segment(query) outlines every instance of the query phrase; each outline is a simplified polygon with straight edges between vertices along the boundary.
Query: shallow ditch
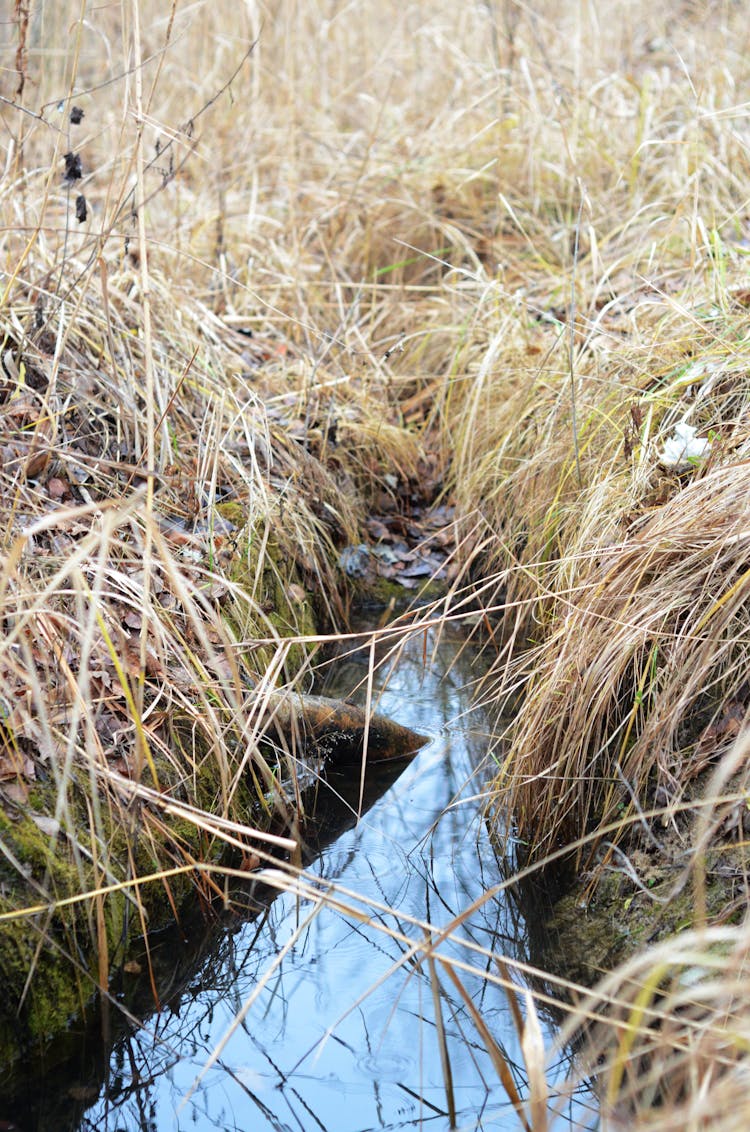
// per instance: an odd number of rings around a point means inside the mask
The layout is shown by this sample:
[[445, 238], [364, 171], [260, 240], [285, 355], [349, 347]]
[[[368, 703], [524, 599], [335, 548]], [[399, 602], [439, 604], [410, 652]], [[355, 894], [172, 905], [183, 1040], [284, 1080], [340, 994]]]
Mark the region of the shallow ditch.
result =
[[[403, 937], [423, 938], [415, 920], [446, 927], [503, 877], [483, 823], [478, 795], [485, 777], [486, 736], [481, 712], [470, 712], [471, 684], [481, 672], [482, 658], [462, 637], [444, 633], [438, 643], [429, 633], [413, 637], [394, 660], [378, 667], [375, 689], [378, 710], [432, 739], [414, 760], [368, 778], [361, 820], [354, 822], [360, 791], [359, 773], [333, 779], [319, 798], [315, 839], [308, 832], [309, 872], [321, 886], [334, 883], [350, 914], [285, 893], [276, 897], [249, 884], [234, 894], [234, 907], [253, 905], [253, 914], [235, 914], [208, 928], [201, 917], [151, 941], [151, 962], [157, 974], [161, 1011], [155, 1013], [145, 968], [124, 975], [119, 997], [131, 1020], [113, 1006], [70, 1033], [38, 1063], [0, 1089], [0, 1117], [27, 1132], [53, 1127], [74, 1132], [184, 1129], [323, 1130], [342, 1132], [428, 1128], [517, 1129], [521, 1126], [459, 993], [442, 973], [437, 997], [428, 963], [416, 964]], [[522, 1096], [525, 1092], [523, 1058], [505, 992], [481, 976], [495, 967], [487, 954], [466, 951], [466, 943], [513, 958], [527, 959], [530, 933], [516, 906], [502, 895], [484, 902], [440, 948], [440, 954], [471, 961], [475, 969], [460, 978], [505, 1057]], [[321, 692], [363, 703], [368, 651], [330, 663]], [[583, 1089], [562, 1105], [559, 1127], [581, 1130], [597, 1126], [592, 1094]], [[438, 1034], [443, 1026], [452, 1084], [447, 1087]], [[552, 1092], [570, 1068], [563, 1059], [550, 1072]], [[554, 1034], [553, 1022], [541, 1018], [548, 1045]], [[203, 1067], [232, 1030], [209, 1071]]]

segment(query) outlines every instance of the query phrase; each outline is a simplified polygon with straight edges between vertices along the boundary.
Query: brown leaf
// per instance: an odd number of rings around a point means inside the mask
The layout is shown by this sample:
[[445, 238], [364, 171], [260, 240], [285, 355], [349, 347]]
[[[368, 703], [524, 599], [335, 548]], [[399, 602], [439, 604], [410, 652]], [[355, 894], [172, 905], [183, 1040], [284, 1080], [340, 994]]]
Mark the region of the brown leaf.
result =
[[0, 781], [7, 781], [24, 777], [29, 780], [36, 779], [35, 765], [30, 757], [19, 752], [12, 751], [0, 753]]
[[52, 499], [61, 500], [66, 497], [70, 497], [72, 493], [68, 481], [58, 477], [51, 477], [46, 484], [48, 494]]
[[131, 768], [127, 760], [123, 756], [119, 756], [110, 760], [108, 757], [108, 765], [123, 777], [127, 778], [131, 778]]
[[734, 699], [726, 702], [721, 716], [704, 729], [696, 743], [690, 769], [690, 778], [694, 777], [713, 761], [721, 755], [740, 733], [746, 712], [746, 707], [741, 701]]
[[31, 479], [38, 478], [43, 472], [47, 466], [51, 457], [51, 451], [47, 448], [34, 448], [33, 446], [25, 463], [24, 471], [27, 478]]
[[5, 782], [0, 791], [5, 798], [14, 803], [22, 805], [26, 803], [28, 799], [28, 788], [22, 780], [16, 779], [17, 780]]
[[372, 517], [367, 520], [366, 525], [369, 534], [375, 539], [380, 540], [393, 538], [388, 527], [380, 519]]

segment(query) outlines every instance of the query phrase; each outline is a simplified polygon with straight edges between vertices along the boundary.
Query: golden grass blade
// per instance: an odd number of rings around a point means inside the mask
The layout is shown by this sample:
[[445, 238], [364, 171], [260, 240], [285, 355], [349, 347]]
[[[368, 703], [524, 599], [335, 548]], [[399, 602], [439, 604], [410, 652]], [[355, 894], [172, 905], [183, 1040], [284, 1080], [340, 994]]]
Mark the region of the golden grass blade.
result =
[[[441, 965], [465, 1004], [480, 1037], [490, 1057], [499, 1079], [514, 1109], [525, 1132], [536, 1132], [536, 1127], [529, 1123], [524, 1102], [518, 1091], [514, 1077], [506, 1058], [498, 1042], [491, 1033], [482, 1016], [452, 965], [441, 959]], [[512, 997], [515, 1002], [515, 992], [509, 989], [506, 983], [506, 991], [510, 1002]], [[523, 1023], [518, 1030], [519, 1037], [523, 1034]]]
[[535, 1132], [547, 1132], [549, 1125], [548, 1109], [549, 1105], [549, 1093], [546, 1076], [546, 1062], [543, 1037], [532, 995], [527, 989], [524, 996], [526, 1007], [526, 1016], [521, 1041], [528, 1081], [529, 1093], [528, 1106], [531, 1126]]
[[442, 1011], [441, 989], [436, 969], [431, 939], [428, 934], [425, 939], [426, 959], [428, 968], [433, 1007], [434, 1020], [445, 1089], [449, 1123], [450, 1129], [455, 1129], [457, 1125], [453, 1078], [449, 1051]]

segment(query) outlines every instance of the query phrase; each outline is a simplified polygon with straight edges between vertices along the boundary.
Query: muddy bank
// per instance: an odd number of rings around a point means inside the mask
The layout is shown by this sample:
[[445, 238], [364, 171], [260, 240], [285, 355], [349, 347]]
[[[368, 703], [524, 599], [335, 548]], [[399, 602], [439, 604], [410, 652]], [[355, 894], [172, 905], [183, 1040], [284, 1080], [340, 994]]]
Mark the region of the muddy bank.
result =
[[640, 951], [700, 925], [713, 926], [739, 923], [747, 908], [747, 863], [743, 832], [747, 808], [740, 793], [733, 802], [724, 801], [711, 822], [705, 824], [708, 782], [704, 776], [680, 810], [633, 825], [624, 837], [600, 845], [593, 857], [577, 870], [573, 863], [532, 875], [519, 884], [521, 905], [527, 918], [533, 962], [542, 969], [587, 989]]

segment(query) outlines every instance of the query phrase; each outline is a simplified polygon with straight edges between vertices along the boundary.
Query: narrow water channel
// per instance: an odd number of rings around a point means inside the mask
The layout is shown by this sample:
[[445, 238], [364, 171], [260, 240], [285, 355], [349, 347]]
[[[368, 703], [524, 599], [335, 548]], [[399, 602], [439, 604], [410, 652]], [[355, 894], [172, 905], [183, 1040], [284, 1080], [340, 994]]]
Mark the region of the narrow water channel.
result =
[[[377, 669], [378, 710], [432, 739], [355, 825], [322, 849], [309, 866], [310, 874], [334, 885], [348, 912], [281, 894], [259, 915], [193, 940], [184, 962], [173, 956], [173, 986], [160, 989], [166, 1007], [137, 1025], [126, 1026], [106, 1049], [97, 1033], [87, 1035], [74, 1070], [51, 1074], [46, 1104], [44, 1079], [29, 1083], [16, 1121], [23, 1132], [44, 1128], [105, 1132], [235, 1129], [245, 1132], [352, 1132], [433, 1129], [520, 1129], [521, 1125], [458, 991], [438, 969], [439, 993], [428, 963], [416, 964], [404, 939], [422, 938], [414, 919], [441, 928], [458, 917], [502, 877], [482, 820], [479, 792], [485, 778], [486, 735], [481, 712], [470, 712], [471, 689], [482, 659], [460, 639], [444, 634], [439, 642], [421, 636], [408, 642], [395, 663]], [[440, 953], [469, 959], [461, 939], [506, 956], [525, 958], [526, 929], [513, 905], [501, 896], [488, 901], [466, 919]], [[523, 1058], [504, 991], [476, 973], [461, 973], [462, 983], [511, 1066], [521, 1096], [525, 1093]], [[362, 700], [366, 662], [358, 656], [329, 666], [325, 694]], [[584, 1089], [567, 1101], [555, 1127], [582, 1131], [596, 1127], [595, 1104]], [[550, 1073], [552, 1088], [567, 1075], [563, 1059]], [[476, 968], [494, 970], [492, 959], [474, 954]], [[359, 787], [339, 781], [336, 788], [356, 799]], [[542, 1020], [548, 1045], [553, 1039], [551, 1024]], [[221, 1054], [205, 1069], [220, 1042]]]

